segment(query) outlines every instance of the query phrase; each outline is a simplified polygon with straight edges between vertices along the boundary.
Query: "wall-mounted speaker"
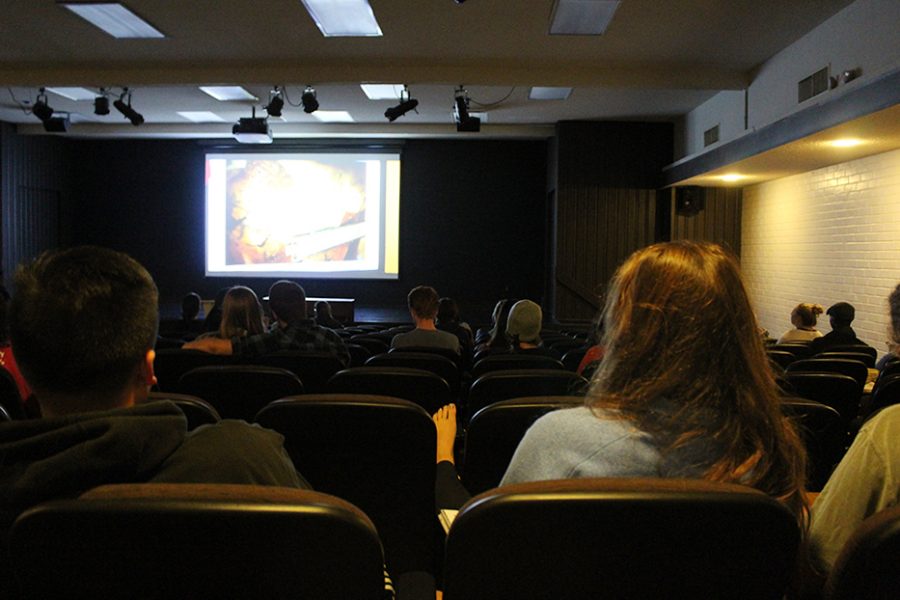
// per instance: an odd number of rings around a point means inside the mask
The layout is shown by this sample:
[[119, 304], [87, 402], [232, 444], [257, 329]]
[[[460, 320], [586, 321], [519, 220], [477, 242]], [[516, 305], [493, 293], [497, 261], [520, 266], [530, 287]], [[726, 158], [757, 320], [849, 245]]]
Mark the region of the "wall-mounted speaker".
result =
[[699, 186], [686, 186], [675, 188], [675, 211], [677, 215], [690, 217], [699, 214], [705, 207], [705, 189]]

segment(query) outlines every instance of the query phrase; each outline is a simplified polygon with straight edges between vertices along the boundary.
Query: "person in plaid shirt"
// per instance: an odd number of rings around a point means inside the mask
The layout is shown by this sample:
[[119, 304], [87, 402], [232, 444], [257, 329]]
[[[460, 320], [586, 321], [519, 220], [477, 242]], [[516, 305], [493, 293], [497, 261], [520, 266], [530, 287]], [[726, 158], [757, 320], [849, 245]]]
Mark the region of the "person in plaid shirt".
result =
[[332, 330], [318, 325], [306, 316], [306, 294], [302, 287], [295, 282], [287, 280], [279, 280], [269, 288], [269, 307], [277, 323], [269, 332], [240, 338], [222, 339], [208, 338], [187, 343], [182, 348], [218, 354], [252, 357], [258, 356], [282, 350], [292, 350], [331, 353], [338, 357], [345, 365], [349, 364], [350, 358], [349, 352], [341, 337]]

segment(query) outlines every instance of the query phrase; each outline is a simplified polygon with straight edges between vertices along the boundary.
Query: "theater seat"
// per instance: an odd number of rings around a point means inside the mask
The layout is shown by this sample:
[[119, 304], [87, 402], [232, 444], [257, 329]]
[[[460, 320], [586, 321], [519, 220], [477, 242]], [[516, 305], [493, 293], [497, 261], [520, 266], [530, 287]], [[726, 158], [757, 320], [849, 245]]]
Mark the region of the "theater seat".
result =
[[304, 386], [294, 373], [281, 368], [247, 365], [201, 367], [190, 371], [181, 377], [178, 388], [181, 393], [197, 396], [213, 405], [222, 418], [231, 419], [240, 419], [250, 422], [264, 405], [281, 398], [304, 393]]
[[811, 372], [834, 373], [840, 373], [853, 378], [857, 382], [861, 394], [868, 377], [868, 368], [865, 364], [857, 360], [822, 358], [801, 359], [791, 363], [786, 369], [787, 373]]
[[900, 404], [900, 374], [894, 374], [878, 380], [872, 391], [872, 399], [869, 408], [869, 414], [889, 406]]
[[445, 404], [451, 402], [451, 392], [449, 384], [442, 378], [432, 372], [414, 368], [381, 366], [366, 366], [339, 371], [331, 378], [326, 387], [329, 393], [380, 395], [405, 399], [414, 402], [426, 410], [428, 414], [432, 414]]
[[527, 430], [538, 418], [551, 411], [583, 404], [583, 399], [576, 396], [540, 396], [538, 397], [525, 397], [499, 401], [479, 410], [470, 420], [465, 435], [465, 457], [461, 471], [461, 479], [466, 489], [474, 495], [494, 487], [498, 486], [519, 443]]
[[304, 391], [316, 393], [324, 391], [327, 381], [338, 371], [346, 367], [335, 354], [305, 352], [290, 350], [282, 350], [257, 357], [252, 360], [254, 364], [285, 369], [295, 374], [303, 383]]
[[219, 413], [212, 405], [199, 397], [183, 394], [156, 392], [152, 392], [148, 394], [146, 402], [161, 401], [171, 401], [185, 414], [187, 421], [189, 431], [195, 429], [201, 425], [214, 424], [221, 420]]
[[307, 598], [343, 600], [350, 598], [381, 600], [383, 592], [382, 549], [374, 526], [363, 512], [344, 500], [318, 492], [276, 487], [198, 484], [131, 484], [99, 487], [76, 499], [48, 502], [26, 511], [16, 520], [11, 533], [12, 564], [25, 598], [237, 598], [248, 599]]
[[156, 351], [156, 357], [154, 363], [154, 371], [158, 381], [157, 386], [160, 392], [178, 392], [178, 382], [183, 375], [193, 369], [208, 366], [221, 366], [233, 364], [234, 360], [231, 356], [221, 356], [195, 350], [184, 350], [180, 348], [174, 349], [160, 349]]
[[312, 394], [277, 401], [265, 407], [256, 418], [257, 423], [285, 436], [285, 447], [298, 470], [315, 489], [347, 499], [372, 518], [383, 541], [389, 571], [398, 578], [408, 573], [426, 572], [434, 576], [434, 536], [436, 524], [434, 502], [436, 431], [429, 414], [416, 404], [402, 399], [379, 396], [350, 394]]
[[842, 416], [844, 430], [848, 428], [851, 421], [858, 415], [861, 393], [861, 389], [856, 381], [849, 376], [838, 373], [793, 372], [789, 370], [784, 377], [792, 394], [824, 404], [833, 408]]
[[855, 360], [861, 362], [866, 365], [867, 368], [875, 368], [876, 358], [874, 354], [859, 352], [843, 351], [839, 352], [835, 351], [829, 351], [815, 355], [815, 359], [840, 359]]
[[802, 398], [784, 398], [781, 404], [782, 412], [793, 420], [799, 430], [808, 454], [808, 476], [807, 489], [811, 491], [820, 491], [845, 453], [848, 442], [846, 423], [837, 410], [819, 402]]
[[618, 478], [535, 482], [493, 489], [472, 499], [462, 508], [450, 529], [446, 544], [443, 600], [492, 600], [498, 598], [616, 599], [621, 598], [725, 598], [737, 600], [780, 600], [787, 589], [801, 533], [793, 515], [776, 500], [747, 487], [694, 480], [639, 479]]
[[900, 506], [896, 506], [877, 513], [865, 520], [849, 539], [836, 560], [825, 586], [825, 599], [830, 600], [892, 600], [897, 598], [900, 591]]
[[506, 370], [489, 372], [475, 380], [470, 387], [467, 406], [468, 419], [484, 407], [501, 400], [530, 396], [583, 395], [588, 382], [582, 377], [570, 371], [551, 369], [522, 369], [520, 370]]
[[460, 376], [459, 367], [457, 363], [440, 354], [423, 352], [395, 352], [383, 353], [372, 357], [366, 361], [365, 366], [405, 367], [425, 370], [433, 373], [444, 379], [450, 387], [451, 393], [458, 394], [460, 385]]
[[472, 376], [476, 379], [487, 373], [501, 370], [524, 369], [553, 369], [566, 370], [561, 360], [546, 356], [523, 354], [508, 353], [491, 355], [483, 358], [473, 365]]
[[2, 408], [9, 418], [17, 420], [26, 418], [21, 398], [15, 380], [10, 372], [0, 366], [0, 408]]

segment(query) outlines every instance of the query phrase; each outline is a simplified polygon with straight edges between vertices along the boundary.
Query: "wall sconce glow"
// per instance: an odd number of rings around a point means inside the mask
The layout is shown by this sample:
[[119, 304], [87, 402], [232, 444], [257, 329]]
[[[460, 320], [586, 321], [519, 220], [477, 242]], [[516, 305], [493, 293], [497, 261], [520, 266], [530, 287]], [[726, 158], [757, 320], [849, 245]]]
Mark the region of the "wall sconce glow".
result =
[[726, 174], [718, 177], [721, 181], [730, 182], [735, 182], [744, 179], [746, 176], [740, 174], [732, 173], [730, 174]]
[[830, 145], [837, 148], [849, 148], [861, 145], [863, 142], [862, 140], [854, 138], [843, 138], [830, 141], [829, 144]]

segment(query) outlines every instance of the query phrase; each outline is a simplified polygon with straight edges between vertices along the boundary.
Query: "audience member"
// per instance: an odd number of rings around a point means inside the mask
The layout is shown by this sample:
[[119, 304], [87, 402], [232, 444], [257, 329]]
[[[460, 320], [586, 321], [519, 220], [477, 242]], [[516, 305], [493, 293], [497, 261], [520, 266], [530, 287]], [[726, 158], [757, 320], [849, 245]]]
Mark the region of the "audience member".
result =
[[392, 348], [411, 347], [431, 347], [448, 349], [460, 353], [460, 343], [457, 336], [445, 331], [441, 331], [436, 328], [435, 321], [438, 309], [439, 297], [434, 288], [427, 286], [417, 286], [408, 293], [408, 307], [416, 327], [411, 331], [394, 336], [391, 344]]
[[459, 340], [461, 352], [465, 364], [470, 364], [474, 346], [474, 340], [471, 329], [468, 324], [459, 320], [460, 311], [457, 302], [451, 298], [445, 297], [439, 300], [438, 309], [435, 322], [437, 329], [448, 332], [456, 336]]
[[214, 332], [218, 331], [221, 323], [222, 315], [222, 310], [225, 297], [230, 288], [226, 287], [220, 289], [215, 296], [213, 306], [206, 315], [203, 328], [205, 332]]
[[[810, 550], [814, 566], [824, 573], [829, 571], [848, 538], [865, 519], [882, 510], [897, 505], [900, 498], [900, 406], [891, 406], [882, 410], [863, 425], [850, 448], [832, 475], [813, 505], [811, 512], [810, 536]], [[889, 297], [892, 343], [900, 344], [900, 285], [897, 285]]]
[[497, 302], [492, 313], [492, 326], [489, 332], [486, 340], [480, 342], [476, 340], [476, 346], [474, 350], [475, 355], [478, 355], [497, 352], [497, 353], [508, 352], [509, 348], [509, 341], [506, 334], [506, 327], [509, 313], [512, 307], [516, 303], [516, 299], [502, 299]]
[[844, 302], [838, 302], [828, 308], [827, 313], [829, 315], [832, 331], [821, 337], [813, 339], [809, 344], [812, 356], [826, 351], [836, 346], [851, 345], [868, 345], [856, 337], [856, 332], [852, 329], [851, 324], [855, 317], [855, 309], [851, 304]]
[[232, 337], [228, 339], [207, 338], [186, 344], [182, 347], [217, 354], [254, 357], [282, 350], [295, 350], [309, 352], [321, 352], [335, 354], [346, 366], [350, 360], [349, 351], [341, 338], [332, 330], [316, 325], [312, 319], [306, 318], [306, 294], [302, 287], [294, 281], [279, 280], [269, 288], [269, 307], [276, 322], [270, 331], [245, 337]]
[[506, 330], [506, 336], [510, 343], [510, 349], [513, 353], [529, 355], [545, 356], [559, 360], [562, 356], [556, 351], [543, 346], [540, 334], [542, 327], [542, 310], [538, 304], [529, 300], [520, 300], [513, 305], [508, 316]]
[[314, 307], [316, 323], [320, 326], [332, 329], [342, 329], [344, 325], [333, 316], [331, 306], [327, 301], [321, 300], [315, 303]]
[[[805, 450], [793, 423], [782, 415], [780, 397], [735, 259], [718, 245], [682, 241], [652, 245], [634, 253], [618, 270], [611, 283], [604, 312], [606, 356], [595, 374], [584, 407], [554, 411], [537, 420], [521, 441], [501, 483], [584, 477], [683, 477], [737, 483], [757, 488], [786, 504], [801, 522], [805, 520]], [[452, 440], [456, 425], [452, 407], [434, 414], [438, 435], [439, 496], [453, 496], [459, 485], [452, 475]]]
[[255, 292], [250, 288], [243, 286], [236, 286], [229, 289], [224, 298], [222, 305], [222, 315], [218, 331], [205, 333], [199, 336], [198, 339], [214, 338], [227, 339], [234, 337], [244, 337], [261, 334], [265, 331], [262, 306]]
[[79, 247], [42, 255], [29, 266], [20, 268], [16, 276], [16, 293], [10, 308], [11, 335], [23, 373], [32, 386], [44, 418], [0, 424], [0, 506], [8, 517], [34, 504], [51, 499], [75, 496], [93, 487], [108, 483], [143, 482], [239, 483], [307, 487], [295, 471], [279, 434], [239, 421], [226, 421], [187, 433], [186, 417], [170, 402], [139, 403], [146, 399], [149, 387], [155, 382], [153, 363], [158, 314], [157, 288], [147, 271], [129, 256], [98, 247]]
[[817, 320], [817, 316], [824, 312], [824, 307], [818, 304], [806, 303], [800, 303], [791, 312], [791, 322], [795, 328], [786, 332], [778, 339], [777, 343], [782, 344], [796, 342], [807, 342], [823, 336], [816, 328]]

